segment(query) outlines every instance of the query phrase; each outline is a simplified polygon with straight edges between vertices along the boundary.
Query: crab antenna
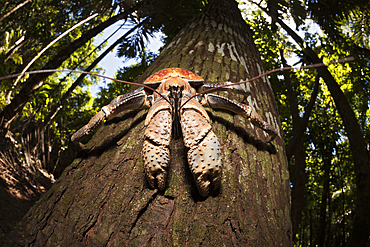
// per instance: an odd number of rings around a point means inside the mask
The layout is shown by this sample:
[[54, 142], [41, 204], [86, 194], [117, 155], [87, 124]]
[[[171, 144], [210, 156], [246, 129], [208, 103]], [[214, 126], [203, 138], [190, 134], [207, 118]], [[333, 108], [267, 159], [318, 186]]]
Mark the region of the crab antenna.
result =
[[180, 109], [188, 102], [193, 98], [203, 94], [212, 92], [216, 91], [221, 88], [236, 85], [238, 85], [253, 81], [262, 77], [276, 72], [290, 70], [297, 70], [314, 68], [318, 67], [327, 66], [333, 64], [347, 62], [351, 62], [355, 60], [354, 57], [348, 57], [346, 58], [345, 58], [333, 60], [327, 63], [318, 63], [310, 65], [302, 66], [293, 66], [285, 67], [274, 69], [247, 80], [245, 81], [238, 82], [220, 86], [206, 90], [202, 92], [196, 94], [188, 98], [180, 107]]
[[[276, 72], [288, 70], [296, 70], [314, 68], [318, 67], [327, 66], [331, 64], [346, 62], [350, 62], [355, 60], [353, 56], [341, 59], [333, 60], [327, 63], [318, 63], [310, 65], [302, 66], [295, 66], [285, 67], [274, 69], [259, 75], [248, 80], [230, 84], [220, 86], [210, 89], [204, 91], [196, 94], [188, 98], [179, 108], [179, 110], [188, 102], [195, 97], [203, 94], [212, 92], [224, 87], [230, 87], [228, 86], [238, 85], [253, 81], [262, 77]], [[46, 69], [44, 70], [38, 70], [27, 72], [14, 74], [1, 77], [0, 76], [0, 80], [3, 80], [12, 78], [17, 77], [20, 75], [24, 75], [28, 74], [29, 75], [41, 73], [65, 72], [86, 74], [91, 75], [119, 82], [138, 86], [143, 87], [156, 93], [168, 102], [172, 108], [171, 102], [163, 95], [156, 90], [146, 85], [132, 82], [124, 81], [106, 76], [97, 74], [92, 72], [74, 70], [62, 69]]]
[[3, 80], [17, 77], [21, 75], [29, 75], [41, 73], [46, 73], [63, 72], [76, 73], [92, 75], [103, 78], [115, 81], [132, 85], [143, 87], [152, 91], [156, 93], [162, 97], [164, 99], [171, 105], [170, 101], [163, 95], [156, 90], [144, 84], [141, 84], [132, 82], [124, 81], [106, 76], [97, 74], [92, 72], [64, 69], [47, 69], [43, 70], [38, 70], [21, 73], [14, 74], [1, 77], [0, 76], [0, 81]]

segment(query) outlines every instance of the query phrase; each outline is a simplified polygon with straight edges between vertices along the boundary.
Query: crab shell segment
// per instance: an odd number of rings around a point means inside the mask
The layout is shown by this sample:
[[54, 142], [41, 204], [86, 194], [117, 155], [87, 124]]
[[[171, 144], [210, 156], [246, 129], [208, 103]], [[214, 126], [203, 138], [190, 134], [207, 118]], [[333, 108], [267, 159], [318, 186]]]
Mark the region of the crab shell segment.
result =
[[159, 86], [159, 84], [170, 77], [178, 77], [188, 81], [191, 85], [192, 87], [197, 88], [202, 85], [203, 85], [204, 79], [198, 75], [188, 70], [180, 68], [168, 68], [159, 71], [148, 77], [143, 83], [155, 89]]

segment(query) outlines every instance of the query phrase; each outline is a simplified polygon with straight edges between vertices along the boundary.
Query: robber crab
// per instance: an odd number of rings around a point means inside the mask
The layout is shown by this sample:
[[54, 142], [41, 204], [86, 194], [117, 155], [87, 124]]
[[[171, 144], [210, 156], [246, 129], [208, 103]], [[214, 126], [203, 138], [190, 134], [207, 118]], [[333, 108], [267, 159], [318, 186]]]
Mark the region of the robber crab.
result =
[[208, 196], [210, 190], [216, 189], [220, 186], [222, 165], [221, 158], [220, 145], [216, 136], [212, 130], [209, 117], [204, 107], [229, 110], [247, 119], [270, 135], [270, 142], [276, 137], [277, 133], [275, 128], [263, 120], [259, 114], [247, 105], [235, 102], [217, 95], [203, 93], [218, 91], [232, 91], [247, 96], [252, 94], [238, 85], [233, 84], [229, 82], [209, 84], [205, 84], [202, 78], [190, 71], [179, 68], [168, 68], [155, 73], [144, 81], [145, 88], [140, 88], [132, 93], [119, 96], [108, 105], [104, 106], [90, 121], [73, 135], [71, 140], [76, 143], [101, 126], [105, 120], [127, 109], [149, 109], [145, 122], [146, 128], [142, 154], [143, 154], [145, 174], [150, 188], [158, 187], [159, 191], [165, 189], [167, 170], [169, 162], [169, 146], [173, 129], [175, 135], [179, 136], [177, 125], [181, 125], [182, 134], [185, 146], [189, 149], [188, 154], [188, 163], [195, 180], [200, 195], [204, 197]]

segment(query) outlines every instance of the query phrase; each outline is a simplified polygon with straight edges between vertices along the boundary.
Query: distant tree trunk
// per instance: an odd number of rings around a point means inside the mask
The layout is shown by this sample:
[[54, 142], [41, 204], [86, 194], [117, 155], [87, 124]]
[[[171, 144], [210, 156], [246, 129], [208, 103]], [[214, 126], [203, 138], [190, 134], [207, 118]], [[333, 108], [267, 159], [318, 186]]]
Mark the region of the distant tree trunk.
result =
[[331, 155], [332, 154], [328, 153], [324, 155], [323, 156], [323, 168], [324, 172], [323, 179], [323, 189], [321, 197], [320, 212], [320, 219], [319, 224], [318, 235], [317, 246], [321, 247], [325, 246], [325, 240], [328, 233], [326, 229], [327, 227], [327, 207], [329, 198], [330, 188], [330, 175], [331, 159]]
[[[284, 71], [284, 75], [287, 91], [287, 96], [292, 114], [293, 130], [293, 137], [290, 141], [295, 143], [293, 148], [289, 142], [288, 148], [291, 147], [290, 156], [288, 157], [288, 161], [294, 153], [294, 163], [292, 181], [293, 185], [292, 190], [292, 205], [291, 210], [293, 237], [293, 243], [302, 217], [302, 211], [304, 207], [306, 188], [305, 184], [307, 179], [305, 171], [306, 165], [305, 159], [306, 155], [303, 139], [303, 133], [305, 132], [310, 114], [317, 96], [319, 81], [319, 77], [316, 75], [315, 88], [313, 91], [312, 96], [302, 119], [299, 115], [298, 105], [291, 81], [290, 75], [290, 71]], [[284, 67], [288, 66], [285, 59], [284, 59], [282, 50], [280, 50], [281, 59]]]
[[[144, 121], [147, 111], [132, 111], [123, 113], [105, 124], [88, 143], [84, 153], [69, 166], [55, 184], [29, 212], [15, 231], [7, 236], [5, 243], [10, 246], [25, 245], [43, 246], [47, 245], [74, 246], [220, 246], [291, 246], [290, 188], [287, 164], [277, 108], [267, 77], [247, 84], [253, 94], [248, 100], [250, 105], [279, 130], [279, 136], [270, 144], [266, 144], [263, 132], [252, 127], [248, 121], [225, 111], [209, 111], [214, 131], [218, 137], [222, 147], [223, 170], [221, 190], [205, 199], [199, 196], [187, 163], [186, 150], [181, 140], [172, 140], [170, 146], [170, 167], [165, 193], [148, 189], [146, 185], [141, 150], [143, 141]], [[167, 46], [138, 81], [142, 81], [152, 73], [167, 67], [180, 67], [191, 70], [209, 81], [238, 81], [256, 76], [265, 70], [252, 39], [252, 33], [243, 20], [235, 0], [210, 0], [208, 6]], [[241, 100], [237, 95], [224, 93], [231, 98]]]
[[[287, 147], [286, 146], [286, 151], [288, 162], [296, 151], [296, 147], [300, 141], [303, 141], [303, 134], [304, 134], [308, 124], [310, 116], [316, 101], [317, 96], [319, 91], [320, 81], [320, 77], [318, 73], [316, 73], [315, 81], [315, 85], [311, 94], [310, 99], [306, 107], [305, 106], [304, 114], [300, 123], [296, 128], [295, 132]], [[293, 125], [293, 130], [294, 128], [294, 123]], [[305, 169], [304, 167], [303, 170]]]

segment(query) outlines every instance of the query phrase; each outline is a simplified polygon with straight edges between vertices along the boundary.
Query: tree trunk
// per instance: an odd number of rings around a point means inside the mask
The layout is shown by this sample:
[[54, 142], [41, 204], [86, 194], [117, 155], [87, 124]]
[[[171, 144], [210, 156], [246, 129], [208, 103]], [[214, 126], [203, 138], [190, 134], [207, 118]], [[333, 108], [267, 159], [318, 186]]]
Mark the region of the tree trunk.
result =
[[328, 233], [326, 229], [327, 229], [327, 211], [328, 211], [327, 207], [330, 191], [330, 175], [331, 159], [331, 155], [332, 154], [328, 153], [324, 155], [323, 156], [323, 168], [324, 172], [323, 179], [323, 189], [321, 197], [320, 211], [319, 224], [317, 246], [321, 247], [325, 246], [326, 241], [325, 240]]
[[[289, 102], [290, 108], [292, 114], [293, 130], [293, 137], [291, 141], [297, 140], [292, 152], [294, 154], [293, 183], [292, 191], [291, 196], [292, 196], [291, 209], [292, 227], [293, 239], [293, 243], [298, 230], [298, 229], [302, 216], [302, 211], [304, 206], [306, 187], [305, 188], [307, 177], [305, 172], [306, 164], [305, 158], [306, 156], [305, 149], [303, 139], [303, 134], [305, 131], [309, 117], [307, 116], [305, 121], [299, 116], [299, 112], [298, 105], [291, 80], [289, 71], [284, 71], [284, 77], [286, 85], [287, 91], [287, 97]], [[281, 49], [280, 51], [281, 59], [284, 67], [288, 66], [284, 57]], [[310, 103], [315, 101], [316, 96], [311, 98]], [[311, 110], [305, 111], [305, 117], [306, 114], [310, 115]], [[315, 79], [317, 80], [316, 84], [318, 84], [318, 77]], [[289, 160], [291, 156], [287, 159]]]
[[289, 161], [295, 152], [296, 148], [298, 144], [302, 139], [308, 124], [311, 113], [315, 104], [319, 89], [320, 84], [319, 79], [320, 81], [320, 77], [318, 73], [316, 73], [315, 81], [315, 85], [311, 94], [309, 102], [305, 108], [304, 114], [302, 118], [302, 120], [296, 131], [286, 148], [286, 153], [288, 161]]
[[[277, 108], [269, 82], [264, 78], [246, 85], [252, 90], [252, 96], [248, 99], [251, 106], [279, 130], [279, 136], [270, 144], [266, 144], [263, 132], [252, 127], [248, 121], [226, 111], [209, 111], [214, 131], [218, 137], [222, 147], [223, 171], [221, 189], [205, 199], [199, 195], [187, 163], [187, 152], [181, 139], [170, 141], [170, 162], [166, 190], [162, 192], [148, 189], [144, 177], [143, 159], [140, 155], [143, 142], [144, 121], [147, 111], [134, 111], [124, 112], [106, 123], [94, 136], [83, 153], [64, 172], [58, 181], [28, 213], [17, 229], [7, 237], [6, 244], [13, 246], [21, 245], [100, 246], [218, 246], [222, 243], [226, 246], [291, 246], [290, 195], [289, 176]], [[182, 67], [193, 71], [209, 81], [239, 81], [262, 73], [264, 68], [252, 39], [252, 33], [243, 20], [234, 0], [211, 0], [202, 12], [167, 46], [138, 81], [142, 81], [152, 73], [167, 67]], [[237, 99], [236, 95], [224, 93], [233, 99]]]

